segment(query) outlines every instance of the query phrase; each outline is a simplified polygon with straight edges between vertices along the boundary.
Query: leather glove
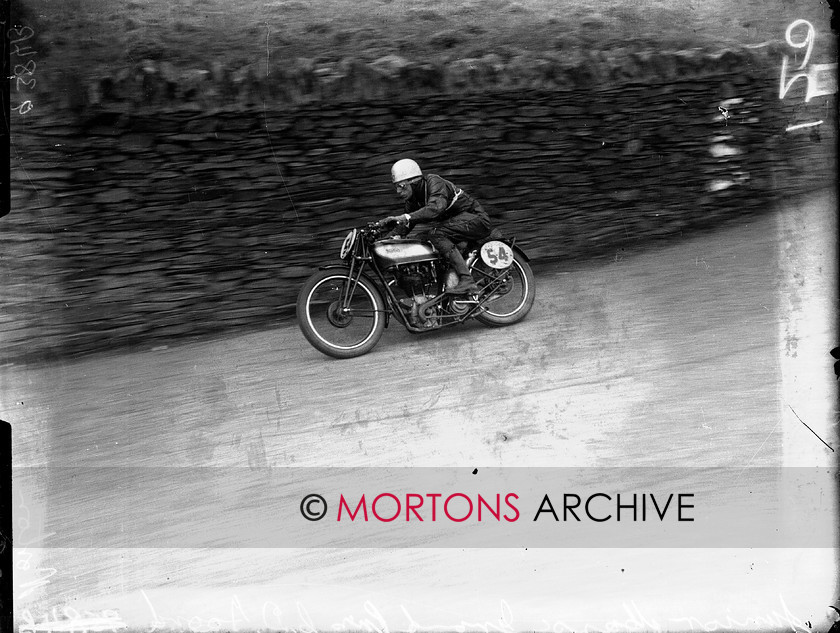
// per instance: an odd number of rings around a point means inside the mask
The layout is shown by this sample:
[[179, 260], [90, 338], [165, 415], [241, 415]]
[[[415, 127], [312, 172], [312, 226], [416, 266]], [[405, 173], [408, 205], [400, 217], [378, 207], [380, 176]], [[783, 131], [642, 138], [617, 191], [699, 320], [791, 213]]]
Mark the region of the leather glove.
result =
[[409, 224], [409, 218], [408, 214], [403, 214], [399, 216], [390, 216], [384, 219], [382, 223], [388, 224], [386, 223], [405, 224]]

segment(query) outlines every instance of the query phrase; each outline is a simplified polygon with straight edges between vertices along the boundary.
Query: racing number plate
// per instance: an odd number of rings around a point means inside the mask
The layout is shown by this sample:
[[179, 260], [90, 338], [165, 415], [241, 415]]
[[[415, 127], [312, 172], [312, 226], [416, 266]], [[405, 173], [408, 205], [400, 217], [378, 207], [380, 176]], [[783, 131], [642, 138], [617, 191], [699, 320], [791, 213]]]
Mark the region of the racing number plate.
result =
[[496, 269], [504, 269], [510, 266], [513, 262], [514, 255], [510, 246], [501, 241], [493, 240], [482, 245], [480, 252], [483, 262], [489, 266]]
[[345, 238], [340, 251], [340, 258], [343, 259], [347, 257], [355, 243], [357, 235], [357, 231], [355, 228], [349, 232]]

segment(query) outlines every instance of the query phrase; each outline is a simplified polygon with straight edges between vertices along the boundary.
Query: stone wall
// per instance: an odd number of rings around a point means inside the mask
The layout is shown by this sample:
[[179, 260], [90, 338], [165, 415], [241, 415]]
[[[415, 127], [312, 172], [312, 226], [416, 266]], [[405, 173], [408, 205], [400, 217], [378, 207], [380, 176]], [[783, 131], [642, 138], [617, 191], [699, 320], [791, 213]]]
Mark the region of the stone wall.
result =
[[442, 68], [389, 57], [368, 66], [350, 61], [325, 66], [304, 60], [284, 68], [181, 70], [152, 61], [60, 94], [13, 123], [12, 214], [3, 219], [3, 296], [0, 312], [6, 358], [75, 354], [133, 345], [152, 346], [168, 339], [241, 327], [275, 325], [294, 316], [290, 309], [303, 279], [319, 264], [334, 262], [341, 239], [350, 227], [400, 211], [388, 177], [391, 162], [406, 155], [462, 186], [481, 200], [505, 232], [515, 236], [536, 262], [601, 257], [765, 212], [782, 196], [829, 184], [836, 180], [834, 96], [809, 101], [806, 115], [828, 112], [826, 125], [785, 133], [786, 125], [803, 115], [802, 99], [779, 99], [776, 50], [770, 47], [709, 55], [696, 51], [657, 54], [613, 51], [569, 59], [461, 60]]

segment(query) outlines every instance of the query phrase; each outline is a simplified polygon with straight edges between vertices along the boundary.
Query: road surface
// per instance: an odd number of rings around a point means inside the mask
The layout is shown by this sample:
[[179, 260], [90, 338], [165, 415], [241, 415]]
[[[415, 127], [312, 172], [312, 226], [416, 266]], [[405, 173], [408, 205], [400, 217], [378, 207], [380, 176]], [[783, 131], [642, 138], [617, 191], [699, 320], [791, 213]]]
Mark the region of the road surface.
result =
[[[372, 354], [340, 362], [321, 355], [291, 326], [41, 366], [3, 366], [0, 416], [13, 424], [14, 465], [24, 472], [27, 467], [228, 467], [245, 468], [384, 467], [694, 467], [831, 466], [838, 445], [829, 349], [836, 343], [833, 314], [836, 304], [835, 195], [822, 191], [760, 218], [687, 240], [595, 264], [537, 269], [537, 303], [526, 321], [510, 328], [491, 329], [476, 325], [416, 337], [391, 326]], [[56, 524], [71, 544], [84, 537], [84, 517], [102, 512], [97, 487], [72, 502], [74, 516], [52, 517], [67, 481], [56, 474], [38, 482], [22, 477], [14, 489], [16, 617], [25, 630], [62, 630], [121, 626], [191, 630], [279, 628], [301, 630], [618, 630], [798, 627], [820, 622], [835, 595], [836, 550], [825, 548], [557, 548], [299, 548], [153, 547], [43, 548]], [[171, 516], [143, 526], [145, 537], [163, 539]], [[127, 485], [124, 501], [141, 505], [151, 492]], [[155, 498], [180, 499], [176, 485], [154, 489]], [[725, 493], [711, 470], [705, 485]], [[185, 502], [183, 515], [203, 510]]]

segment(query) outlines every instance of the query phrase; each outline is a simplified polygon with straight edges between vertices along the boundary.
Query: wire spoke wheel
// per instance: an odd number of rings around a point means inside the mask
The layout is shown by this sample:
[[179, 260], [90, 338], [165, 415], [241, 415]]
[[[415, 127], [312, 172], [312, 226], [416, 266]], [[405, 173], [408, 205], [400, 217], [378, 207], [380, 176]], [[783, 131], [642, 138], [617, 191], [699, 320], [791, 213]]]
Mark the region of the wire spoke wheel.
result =
[[535, 298], [535, 285], [533, 273], [528, 263], [517, 253], [511, 266], [503, 270], [497, 270], [484, 265], [480, 260], [475, 264], [473, 277], [478, 280], [482, 289], [489, 288], [489, 298], [484, 305], [484, 311], [475, 317], [479, 321], [490, 326], [502, 326], [515, 323], [523, 319], [531, 309]]
[[375, 346], [384, 331], [385, 314], [384, 302], [379, 291], [373, 283], [365, 277], [350, 279], [344, 270], [326, 270], [317, 272], [308, 279], [299, 293], [297, 305], [298, 324], [303, 334], [314, 347], [323, 353], [338, 358], [349, 358], [365, 354]]

